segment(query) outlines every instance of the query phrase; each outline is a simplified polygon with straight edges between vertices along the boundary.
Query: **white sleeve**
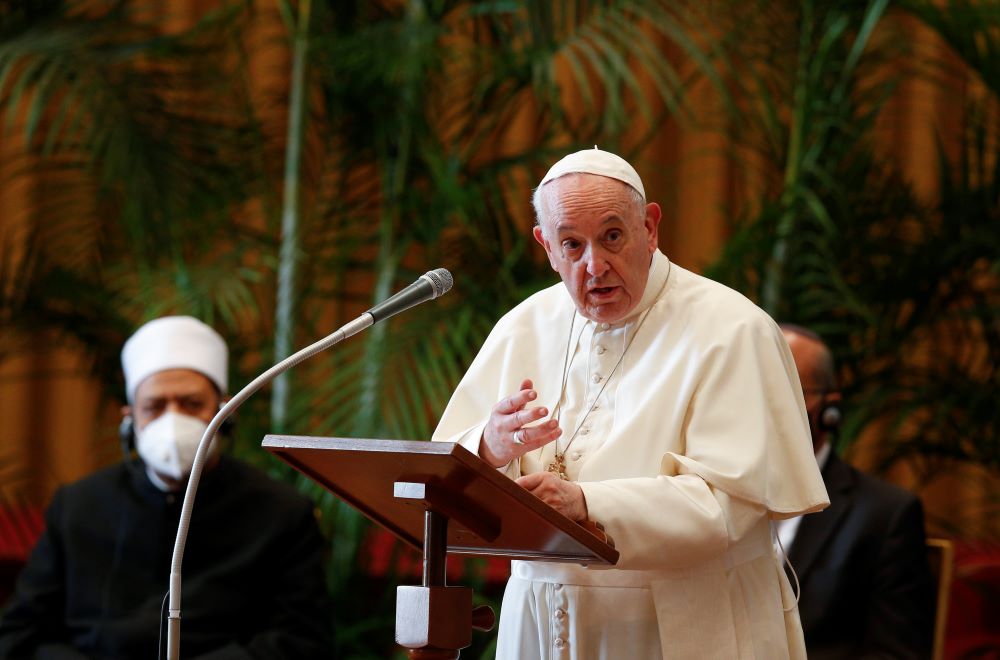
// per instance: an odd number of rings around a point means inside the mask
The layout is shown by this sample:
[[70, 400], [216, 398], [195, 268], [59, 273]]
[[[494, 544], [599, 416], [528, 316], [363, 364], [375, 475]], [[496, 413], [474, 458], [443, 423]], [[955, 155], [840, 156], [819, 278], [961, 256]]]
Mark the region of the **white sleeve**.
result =
[[731, 497], [724, 492], [713, 488], [697, 475], [648, 477], [580, 483], [587, 501], [589, 518], [604, 525], [620, 553], [618, 568], [644, 570], [681, 568], [696, 565], [724, 553], [730, 544], [737, 541], [767, 513], [765, 508], [751, 502]]

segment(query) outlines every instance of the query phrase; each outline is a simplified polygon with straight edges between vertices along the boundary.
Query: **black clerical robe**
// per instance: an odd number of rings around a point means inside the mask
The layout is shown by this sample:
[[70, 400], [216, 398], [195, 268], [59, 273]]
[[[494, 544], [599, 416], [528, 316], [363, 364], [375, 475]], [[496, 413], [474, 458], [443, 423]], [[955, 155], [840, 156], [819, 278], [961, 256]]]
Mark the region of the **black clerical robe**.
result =
[[[0, 658], [157, 658], [161, 607], [169, 585], [170, 564], [183, 495], [161, 492], [151, 484], [140, 461], [110, 467], [57, 491], [46, 515], [46, 529], [19, 578], [17, 588], [0, 621]], [[331, 624], [324, 587], [321, 539], [310, 502], [290, 487], [239, 461], [223, 456], [215, 469], [203, 475], [193, 512], [182, 568], [181, 657], [222, 659], [326, 657], [331, 652]]]

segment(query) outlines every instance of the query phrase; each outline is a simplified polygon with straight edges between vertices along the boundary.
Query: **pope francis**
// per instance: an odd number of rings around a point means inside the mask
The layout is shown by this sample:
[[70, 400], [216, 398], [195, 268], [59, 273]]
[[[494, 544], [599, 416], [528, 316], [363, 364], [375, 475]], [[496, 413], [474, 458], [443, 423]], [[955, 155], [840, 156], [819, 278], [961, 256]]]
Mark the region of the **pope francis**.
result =
[[499, 320], [451, 400], [432, 439], [459, 442], [571, 519], [598, 521], [614, 540], [621, 557], [615, 568], [587, 568], [573, 564], [515, 561], [502, 603], [497, 657], [505, 659], [738, 658], [805, 658], [795, 597], [772, 547], [771, 521], [820, 510], [829, 503], [808, 439], [809, 427], [795, 365], [781, 332], [767, 315], [740, 294], [673, 264], [658, 249], [659, 205], [647, 202], [639, 175], [624, 159], [596, 148], [567, 155], [550, 169], [533, 195], [537, 223], [533, 234], [563, 282], [531, 296]]

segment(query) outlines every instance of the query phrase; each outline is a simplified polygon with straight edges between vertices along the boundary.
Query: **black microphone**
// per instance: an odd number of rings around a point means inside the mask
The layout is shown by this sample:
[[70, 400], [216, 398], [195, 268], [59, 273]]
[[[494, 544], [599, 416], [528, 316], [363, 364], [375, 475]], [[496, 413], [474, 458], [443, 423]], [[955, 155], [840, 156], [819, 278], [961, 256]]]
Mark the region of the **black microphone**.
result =
[[365, 313], [372, 315], [373, 322], [379, 322], [423, 302], [439, 297], [451, 289], [453, 285], [453, 277], [447, 269], [439, 268], [428, 272], [418, 278], [415, 282], [386, 300], [376, 305]]

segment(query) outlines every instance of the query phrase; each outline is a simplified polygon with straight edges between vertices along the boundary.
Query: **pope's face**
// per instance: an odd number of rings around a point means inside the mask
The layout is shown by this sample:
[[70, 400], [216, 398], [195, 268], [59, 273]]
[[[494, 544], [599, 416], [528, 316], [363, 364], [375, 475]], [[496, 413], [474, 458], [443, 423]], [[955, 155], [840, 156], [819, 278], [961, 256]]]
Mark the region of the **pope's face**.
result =
[[628, 316], [640, 301], [646, 286], [651, 256], [657, 247], [657, 229], [661, 213], [658, 204], [637, 205], [629, 185], [612, 178], [587, 174], [566, 175], [546, 184], [542, 192], [546, 197], [547, 217], [541, 219], [546, 227], [534, 227], [534, 237], [545, 249], [553, 269], [559, 273], [581, 315], [596, 322], [616, 322]]

